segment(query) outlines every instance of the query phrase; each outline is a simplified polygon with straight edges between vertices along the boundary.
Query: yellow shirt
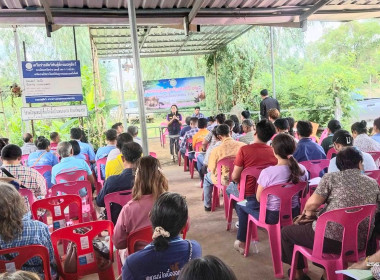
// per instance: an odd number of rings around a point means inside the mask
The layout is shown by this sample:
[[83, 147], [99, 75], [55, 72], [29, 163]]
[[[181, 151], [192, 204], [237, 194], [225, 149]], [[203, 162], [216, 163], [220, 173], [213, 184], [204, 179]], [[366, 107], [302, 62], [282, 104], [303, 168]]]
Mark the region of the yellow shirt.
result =
[[204, 140], [204, 138], [208, 135], [209, 131], [207, 128], [203, 128], [205, 129], [201, 129], [195, 134], [194, 135], [192, 139], [193, 139], [192, 146], [193, 144], [193, 148], [194, 148], [196, 144]]
[[122, 155], [121, 154], [117, 156], [116, 159], [111, 160], [106, 163], [106, 167], [105, 171], [106, 179], [110, 176], [115, 175], [117, 175], [121, 174], [124, 169], [124, 167], [122, 159], [121, 160]]
[[[241, 147], [247, 144], [240, 142], [234, 140], [230, 137], [224, 139], [220, 145], [212, 150], [209, 160], [208, 165], [209, 170], [210, 168], [212, 181], [215, 185], [217, 182], [217, 165], [218, 161], [224, 158], [228, 157], [232, 157], [236, 156], [238, 152]], [[222, 169], [222, 184], [228, 184], [229, 171], [227, 167], [223, 166]]]

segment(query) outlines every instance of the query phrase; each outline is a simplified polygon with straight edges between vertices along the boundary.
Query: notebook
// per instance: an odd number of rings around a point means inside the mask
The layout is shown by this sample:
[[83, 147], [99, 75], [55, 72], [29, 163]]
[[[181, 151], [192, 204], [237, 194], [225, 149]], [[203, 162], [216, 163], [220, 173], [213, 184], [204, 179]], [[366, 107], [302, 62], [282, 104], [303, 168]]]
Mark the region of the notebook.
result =
[[371, 270], [365, 270], [353, 269], [349, 269], [347, 270], [340, 270], [336, 271], [336, 274], [343, 274], [348, 276], [356, 280], [365, 280], [374, 279], [372, 275]]

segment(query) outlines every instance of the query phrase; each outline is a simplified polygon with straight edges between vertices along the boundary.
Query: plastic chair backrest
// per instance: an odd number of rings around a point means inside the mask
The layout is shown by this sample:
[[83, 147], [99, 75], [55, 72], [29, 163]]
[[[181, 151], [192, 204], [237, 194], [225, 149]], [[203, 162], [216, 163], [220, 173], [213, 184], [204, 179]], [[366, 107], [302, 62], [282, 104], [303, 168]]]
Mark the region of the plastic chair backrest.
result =
[[[66, 220], [64, 211], [66, 207], [73, 204], [77, 205], [78, 209], [79, 209], [79, 213], [82, 213], [82, 201], [79, 195], [67, 194], [69, 195], [65, 195], [57, 197], [52, 197], [39, 200], [35, 201], [32, 205], [32, 211], [33, 219], [39, 220], [38, 211], [40, 209], [44, 209], [49, 211], [51, 215], [53, 223], [53, 230], [60, 229], [58, 228], [66, 227]], [[79, 223], [83, 223], [83, 219], [82, 215], [79, 215]]]
[[130, 254], [135, 253], [135, 246], [137, 242], [143, 242], [148, 244], [152, 242], [152, 238], [153, 230], [151, 226], [149, 226], [135, 231], [130, 234], [127, 239], [128, 249], [128, 253]]
[[30, 189], [23, 188], [19, 188], [19, 192], [22, 197], [26, 198], [26, 202], [25, 200], [28, 210], [34, 202], [35, 201], [35, 197], [33, 193]]
[[27, 162], [28, 160], [29, 154], [25, 154], [21, 156], [21, 163], [23, 166], [27, 166]]
[[[4, 256], [0, 261], [0, 273], [7, 272], [13, 272], [17, 270], [21, 270], [22, 266], [29, 260], [35, 257], [39, 257], [42, 261], [42, 265], [44, 273], [44, 280], [51, 280], [50, 262], [48, 249], [44, 246], [40, 245], [28, 245], [26, 246], [16, 247], [8, 249], [4, 249], [0, 250], [0, 256]], [[11, 260], [4, 260], [6, 254], [15, 254], [16, 256]]]
[[131, 190], [126, 190], [128, 191], [120, 191], [112, 193], [107, 194], [104, 198], [105, 208], [106, 208], [108, 220], [112, 221], [111, 216], [111, 203], [115, 203], [118, 204], [123, 207], [125, 205], [132, 199], [132, 194]]
[[373, 158], [377, 166], [380, 167], [380, 152], [368, 152], [368, 154], [370, 154]]
[[[325, 213], [319, 216], [316, 224], [314, 242], [312, 255], [317, 258], [323, 259], [323, 243], [326, 227], [328, 222], [334, 222], [339, 224], [344, 227], [343, 232], [341, 258], [343, 258], [354, 255], [354, 259], [359, 259], [358, 255], [359, 251], [358, 244], [358, 228], [360, 223], [368, 217], [370, 217], [370, 221], [372, 221], [376, 205], [371, 204], [369, 205], [364, 205], [332, 210]], [[366, 244], [364, 250], [366, 249], [369, 236], [371, 222], [369, 222], [368, 226]]]
[[373, 170], [371, 171], [365, 171], [365, 175], [366, 175], [374, 179], [378, 182], [378, 183], [380, 187], [380, 170]]
[[229, 183], [231, 180], [231, 176], [233, 171], [234, 165], [235, 157], [227, 157], [219, 160], [217, 164], [217, 183], [220, 187], [222, 184], [222, 166], [225, 166], [229, 168]]
[[196, 143], [194, 147], [193, 148], [194, 151], [198, 152], [202, 150], [202, 141], [201, 141], [197, 143]]
[[92, 190], [91, 183], [88, 181], [68, 181], [70, 182], [55, 184], [51, 189], [51, 195], [49, 195], [49, 197], [53, 196], [57, 196], [57, 193], [61, 193], [79, 195], [79, 191], [83, 188], [86, 188], [87, 193], [87, 197], [88, 196], [92, 194]]
[[149, 155], [155, 158], [157, 158], [157, 154], [154, 152], [149, 152]]
[[328, 137], [328, 129], [326, 128], [322, 133], [319, 140], [318, 144], [321, 145], [322, 141], [326, 138]]
[[50, 171], [51, 173], [52, 169], [52, 166], [48, 165], [40, 165], [42, 166], [37, 166], [31, 167], [34, 169], [42, 175], [44, 176], [45, 173]]
[[249, 177], [254, 177], [255, 181], [255, 192], [256, 194], [257, 186], [257, 181], [262, 170], [269, 166], [260, 166], [258, 167], [248, 167], [243, 170], [240, 177], [239, 188], [239, 201], [240, 201], [244, 200], [245, 196], [246, 185], [246, 181], [247, 181]]
[[307, 186], [307, 182], [300, 182], [296, 184], [291, 183], [279, 184], [265, 188], [262, 192], [260, 198], [260, 209], [259, 220], [261, 223], [265, 223], [266, 215], [266, 210], [267, 206], [268, 196], [271, 195], [278, 197], [280, 200], [279, 218], [279, 222], [281, 226], [292, 225], [293, 223], [292, 210], [292, 198], [299, 192], [301, 197], [302, 193], [300, 193], [305, 191]]
[[102, 158], [96, 161], [97, 175], [97, 180], [98, 182], [102, 182], [105, 180], [102, 178], [102, 174], [101, 167], [102, 165], [105, 166], [107, 161], [107, 157], [103, 157], [105, 158]]
[[[59, 229], [55, 231], [51, 234], [51, 238], [56, 260], [61, 259], [58, 249], [58, 243], [62, 240], [70, 241], [76, 244], [77, 250], [77, 275], [82, 276], [94, 273], [99, 273], [99, 270], [96, 261], [94, 249], [92, 245], [92, 240], [100, 235], [104, 231], [108, 231], [109, 236], [112, 237], [114, 227], [112, 222], [106, 220], [89, 222], [88, 222]], [[72, 274], [63, 273], [62, 261], [57, 261], [60, 276], [64, 279], [72, 278]], [[109, 259], [113, 261], [113, 242], [111, 237], [109, 240]], [[74, 229], [87, 228], [90, 230], [84, 234], [74, 232]], [[84, 258], [88, 261], [80, 263], [82, 257], [87, 255], [91, 253], [94, 258]], [[91, 259], [93, 262], [86, 263]]]
[[65, 182], [77, 181], [81, 181], [81, 178], [86, 178], [83, 180], [87, 180], [87, 172], [83, 170], [75, 170], [77, 171], [73, 171], [61, 173], [57, 175], [56, 176], [56, 180], [57, 184]]
[[300, 164], [301, 164], [306, 168], [310, 175], [309, 178], [311, 179], [317, 177], [319, 177], [320, 172], [324, 170], [326, 168], [328, 168], [330, 161], [329, 159], [322, 159], [320, 160], [312, 160], [300, 162]]
[[329, 149], [326, 156], [327, 159], [330, 160], [332, 159], [334, 154], [336, 155], [338, 153], [335, 149], [334, 147], [333, 147]]

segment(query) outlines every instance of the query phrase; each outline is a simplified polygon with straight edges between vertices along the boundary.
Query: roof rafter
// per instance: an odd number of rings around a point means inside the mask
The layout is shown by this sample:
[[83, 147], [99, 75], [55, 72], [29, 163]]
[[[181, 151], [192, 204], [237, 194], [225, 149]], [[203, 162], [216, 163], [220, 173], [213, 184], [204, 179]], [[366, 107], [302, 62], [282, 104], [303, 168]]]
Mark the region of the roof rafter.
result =
[[301, 14], [299, 18], [300, 22], [307, 20], [307, 18], [315, 13], [324, 6], [328, 4], [332, 0], [319, 0], [317, 3], [305, 12], [302, 14]]

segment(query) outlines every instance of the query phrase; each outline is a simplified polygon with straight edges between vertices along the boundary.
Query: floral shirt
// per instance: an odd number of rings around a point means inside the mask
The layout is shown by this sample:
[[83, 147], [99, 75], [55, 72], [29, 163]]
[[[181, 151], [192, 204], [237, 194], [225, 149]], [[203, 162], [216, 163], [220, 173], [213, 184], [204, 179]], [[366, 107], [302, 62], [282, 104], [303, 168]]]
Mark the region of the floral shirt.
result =
[[380, 143], [370, 137], [366, 134], [360, 134], [354, 139], [354, 143], [353, 143], [355, 147], [359, 148], [360, 151], [365, 152], [371, 152], [380, 151]]
[[[315, 191], [315, 193], [325, 198], [325, 207], [317, 214], [319, 216], [324, 213], [336, 209], [371, 204], [377, 204], [377, 197], [380, 193], [378, 184], [375, 180], [365, 175], [363, 175], [359, 169], [351, 169], [343, 171], [330, 173], [324, 175]], [[326, 230], [325, 237], [342, 242], [343, 233], [343, 229], [341, 225], [334, 223], [328, 223]], [[364, 220], [359, 226], [359, 248], [363, 248], [367, 237], [368, 220]], [[374, 218], [371, 222], [371, 233], [374, 225]], [[313, 228], [315, 229], [316, 222], [313, 222]]]

